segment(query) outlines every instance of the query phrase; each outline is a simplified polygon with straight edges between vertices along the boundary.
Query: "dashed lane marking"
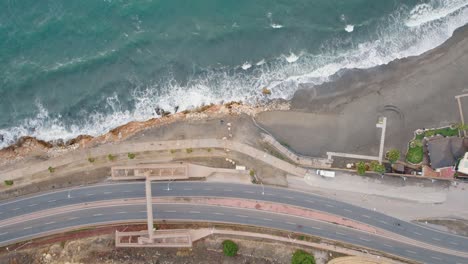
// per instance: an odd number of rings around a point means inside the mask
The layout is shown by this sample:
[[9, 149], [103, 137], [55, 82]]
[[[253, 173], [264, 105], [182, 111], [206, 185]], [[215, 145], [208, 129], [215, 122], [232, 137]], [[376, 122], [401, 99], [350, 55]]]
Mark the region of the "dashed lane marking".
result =
[[432, 238], [432, 240], [438, 241], [442, 241], [440, 239], [436, 238]]
[[216, 212], [212, 214], [219, 215], [224, 215], [224, 213], [220, 213]]
[[331, 208], [335, 207], [335, 206], [328, 204], [324, 204], [328, 207], [332, 207]]
[[296, 223], [290, 222], [286, 222], [286, 224], [293, 225], [298, 225]]
[[49, 200], [48, 203], [56, 202], [56, 200]]
[[418, 254], [416, 252], [409, 250], [405, 250], [406, 252], [414, 254]]
[[359, 239], [365, 241], [369, 242], [372, 240], [368, 239], [367, 239], [359, 237]]
[[343, 210], [351, 213], [352, 213], [352, 210], [346, 209]]
[[113, 192], [104, 192], [104, 194], [111, 194]]
[[3, 232], [5, 233], [0, 233], [0, 237], [2, 235], [5, 235], [9, 233], [7, 232]]
[[382, 244], [387, 247], [393, 248], [393, 246], [386, 244]]
[[27, 205], [30, 207], [38, 205], [39, 204], [29, 204], [31, 205]]
[[234, 190], [228, 189], [222, 189], [227, 192], [232, 192]]
[[124, 211], [120, 211], [120, 212], [115, 213], [117, 214], [126, 214], [128, 212]]
[[242, 191], [245, 193], [251, 193], [252, 194], [256, 192], [251, 191]]
[[237, 217], [248, 218], [248, 216], [242, 215], [234, 215]]
[[31, 227], [26, 227], [22, 229], [24, 229], [25, 230], [33, 228]]
[[176, 213], [176, 211], [174, 210], [165, 210], [162, 212], [171, 213]]
[[413, 231], [411, 232], [417, 235], [421, 235], [423, 234]]
[[56, 223], [53, 221], [51, 222], [45, 223], [45, 225], [48, 225]]
[[78, 219], [78, 217], [71, 217], [66, 220], [71, 220]]
[[11, 209], [14, 211], [21, 209], [19, 208], [13, 208], [15, 209]]
[[366, 215], [361, 215], [366, 218], [370, 218], [370, 216]]
[[93, 214], [94, 217], [101, 216], [104, 214]]
[[198, 214], [201, 212], [197, 211], [189, 211], [189, 213], [194, 214]]
[[274, 221], [272, 219], [266, 218], [262, 218], [262, 220], [269, 221]]
[[191, 190], [192, 190], [192, 188], [183, 188], [183, 190], [188, 190], [186, 191]]

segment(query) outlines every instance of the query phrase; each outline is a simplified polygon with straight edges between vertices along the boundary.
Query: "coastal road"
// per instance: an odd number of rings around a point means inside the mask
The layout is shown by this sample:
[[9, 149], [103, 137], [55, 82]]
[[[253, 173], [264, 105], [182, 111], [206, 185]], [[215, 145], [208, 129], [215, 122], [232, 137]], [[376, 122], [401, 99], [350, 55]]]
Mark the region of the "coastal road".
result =
[[[257, 185], [247, 185], [220, 183], [194, 182], [174, 182], [170, 183], [154, 183], [152, 187], [154, 197], [170, 196], [187, 197], [203, 196], [222, 197], [230, 197], [277, 202], [308, 208], [338, 215], [374, 226], [416, 240], [429, 244], [464, 252], [468, 247], [468, 239], [460, 236], [453, 235], [410, 223], [373, 211], [323, 197], [302, 192], [298, 192], [283, 188], [265, 187], [264, 196], [262, 192], [262, 187]], [[0, 221], [17, 216], [63, 206], [117, 199], [144, 198], [144, 182], [133, 182], [131, 183], [117, 183], [83, 187], [42, 194], [4, 202], [0, 204]], [[0, 235], [0, 243], [5, 240]], [[5, 232], [1, 230], [0, 234]]]

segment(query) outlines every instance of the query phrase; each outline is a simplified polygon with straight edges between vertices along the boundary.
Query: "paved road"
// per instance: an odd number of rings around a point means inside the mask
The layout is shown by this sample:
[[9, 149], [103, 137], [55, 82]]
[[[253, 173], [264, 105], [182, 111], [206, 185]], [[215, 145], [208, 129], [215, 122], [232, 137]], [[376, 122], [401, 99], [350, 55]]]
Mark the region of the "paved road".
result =
[[[168, 184], [164, 183], [153, 184], [153, 196], [202, 196], [233, 197], [280, 202], [328, 212], [366, 223], [413, 239], [439, 246], [465, 252], [468, 247], [468, 238], [452, 235], [402, 221], [383, 214], [311, 194], [293, 191], [288, 189], [265, 187], [265, 194], [262, 196], [262, 186], [252, 185], [254, 186], [222, 183], [188, 182], [174, 182], [169, 184], [169, 191], [167, 190]], [[54, 192], [10, 201], [0, 204], [0, 221], [16, 216], [62, 206], [113, 199], [138, 198], [144, 197], [144, 185], [141, 181], [136, 183], [124, 183], [92, 186]], [[367, 243], [370, 241], [353, 241], [356, 237], [341, 236], [330, 237], [332, 232], [327, 232], [320, 234], [316, 232], [312, 234], [332, 238], [389, 252], [390, 248], [381, 248], [383, 244], [379, 243]], [[10, 226], [6, 229], [0, 227], [0, 243], [13, 239], [9, 235], [21, 237], [21, 232], [17, 234], [10, 232]], [[45, 228], [53, 227], [55, 223], [47, 225], [46, 219], [38, 220], [42, 225], [30, 230], [38, 233]], [[403, 248], [403, 251], [390, 250], [396, 254], [409, 257], [416, 251], [406, 252]], [[195, 216], [182, 211], [176, 218], [181, 219]], [[269, 224], [265, 219], [263, 226], [274, 227], [270, 224], [279, 224], [275, 221]], [[61, 224], [76, 225], [73, 221], [67, 221]], [[238, 219], [246, 221], [233, 221], [248, 224], [247, 219]], [[438, 257], [441, 253], [433, 252], [434, 257]], [[106, 219], [120, 220], [126, 218], [110, 218]], [[212, 221], [217, 219], [208, 218], [204, 219]], [[468, 263], [465, 258], [461, 263]], [[155, 218], [162, 217], [156, 213]], [[68, 214], [63, 217], [74, 217]], [[143, 214], [139, 219], [145, 219]], [[413, 257], [419, 259], [422, 255]], [[84, 219], [82, 214], [79, 219]], [[28, 232], [26, 228], [23, 232]], [[450, 256], [454, 259], [458, 257]], [[444, 259], [446, 263], [446, 255]]]

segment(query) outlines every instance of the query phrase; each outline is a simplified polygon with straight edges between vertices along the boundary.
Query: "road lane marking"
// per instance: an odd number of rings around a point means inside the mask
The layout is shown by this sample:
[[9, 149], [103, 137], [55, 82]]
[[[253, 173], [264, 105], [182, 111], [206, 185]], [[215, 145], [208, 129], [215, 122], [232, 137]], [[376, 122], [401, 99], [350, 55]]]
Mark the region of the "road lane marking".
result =
[[195, 214], [199, 214], [201, 212], [197, 211], [189, 211], [189, 213]]
[[366, 215], [361, 215], [366, 218], [370, 218], [370, 216]]
[[441, 258], [433, 256], [430, 257], [437, 260], [443, 260]]
[[413, 231], [411, 232], [417, 235], [421, 235], [423, 234]]
[[183, 188], [183, 190], [192, 190], [192, 188]]
[[365, 241], [370, 242], [371, 240], [359, 237], [359, 239]]
[[2, 235], [8, 234], [8, 232], [3, 232], [5, 233], [0, 233], [0, 237]]
[[234, 215], [237, 217], [248, 218], [248, 216], [242, 215]]
[[296, 223], [290, 222], [286, 222], [286, 224], [294, 225], [298, 225]]
[[242, 191], [245, 193], [251, 193], [252, 194], [256, 192], [251, 191]]
[[94, 217], [101, 216], [104, 214], [93, 214]]
[[37, 204], [29, 204], [31, 205], [27, 205], [31, 207], [34, 206], [39, 205]]
[[405, 250], [406, 252], [414, 254], [418, 254], [416, 252], [409, 250]]
[[262, 218], [262, 220], [269, 221], [274, 221], [272, 219], [266, 218]]
[[56, 202], [56, 200], [49, 200], [48, 203]]
[[454, 242], [448, 242], [453, 245], [458, 245], [458, 243]]
[[142, 213], [147, 213], [147, 211], [145, 210], [143, 210], [138, 212]]
[[387, 222], [382, 220], [378, 220], [379, 222], [385, 224], [389, 224]]
[[13, 208], [15, 209], [11, 209], [14, 211], [21, 209], [19, 208]]
[[119, 212], [115, 213], [117, 214], [124, 214], [128, 212], [125, 211], [121, 211]]
[[393, 248], [393, 246], [386, 244], [382, 244], [387, 247]]
[[332, 207], [331, 208], [335, 207], [335, 206], [328, 204], [324, 204], [328, 207]]
[[113, 192], [104, 192], [104, 194], [111, 194]]
[[274, 196], [274, 194], [267, 193], [267, 194], [264, 195], [270, 196]]
[[33, 228], [31, 227], [27, 227], [23, 228], [24, 230]]
[[352, 210], [346, 209], [343, 210], [351, 213], [352, 213]]
[[129, 190], [122, 191], [125, 193], [129, 193], [133, 191], [130, 190]]
[[232, 190], [230, 189], [222, 189], [227, 192], [232, 192]]
[[224, 213], [220, 213], [216, 212], [212, 214], [219, 215], [224, 215]]
[[68, 218], [68, 220], [71, 220], [78, 219], [78, 217], [72, 217]]
[[89, 193], [85, 195], [89, 196], [93, 196], [95, 194], [93, 193]]
[[45, 225], [54, 224], [56, 222], [53, 221], [51, 222], [45, 223]]
[[312, 229], [321, 230], [323, 229], [320, 228], [311, 226]]
[[315, 201], [307, 199], [304, 200], [311, 203], [315, 203]]
[[345, 236], [346, 234], [338, 232], [336, 232], [336, 234]]
[[162, 212], [172, 213], [176, 213], [176, 211], [174, 210], [165, 210]]
[[441, 240], [437, 238], [432, 238], [432, 240], [439, 241]]
[[202, 190], [207, 190], [208, 191], [213, 189], [211, 188], [205, 188]]
[[294, 197], [288, 196], [283, 196], [284, 198], [293, 199], [294, 199]]

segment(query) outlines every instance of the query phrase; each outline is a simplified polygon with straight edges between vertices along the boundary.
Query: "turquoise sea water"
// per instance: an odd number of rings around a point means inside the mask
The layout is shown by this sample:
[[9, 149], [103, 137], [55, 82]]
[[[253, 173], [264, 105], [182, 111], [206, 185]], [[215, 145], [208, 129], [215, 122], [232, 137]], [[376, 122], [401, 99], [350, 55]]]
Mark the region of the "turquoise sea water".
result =
[[386, 63], [394, 59], [419, 54], [437, 46], [450, 37], [454, 30], [468, 23], [468, 0], [235, 0], [135, 0], [23, 1], [0, 0], [0, 148], [12, 143], [20, 136], [29, 135], [47, 140], [71, 138], [80, 134], [98, 135], [126, 122], [146, 119], [156, 116], [157, 106], [173, 112], [176, 107], [181, 110], [204, 104], [235, 100], [257, 103], [262, 101], [261, 88], [266, 87], [272, 89], [272, 98], [290, 98], [302, 82], [322, 83], [338, 70], [348, 68], [366, 68]]

